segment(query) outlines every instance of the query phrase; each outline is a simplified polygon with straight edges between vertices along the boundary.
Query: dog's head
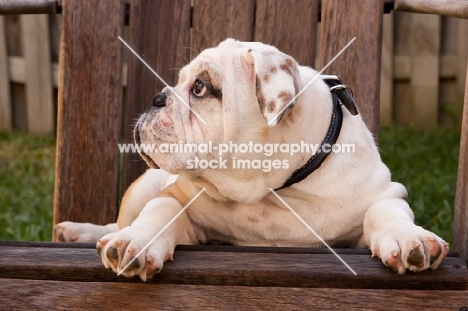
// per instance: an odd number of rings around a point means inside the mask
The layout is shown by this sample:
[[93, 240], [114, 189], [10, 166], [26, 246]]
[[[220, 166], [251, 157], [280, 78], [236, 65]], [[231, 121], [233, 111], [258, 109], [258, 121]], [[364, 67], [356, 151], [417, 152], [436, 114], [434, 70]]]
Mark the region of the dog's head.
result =
[[[217, 47], [205, 50], [180, 71], [178, 84], [173, 88], [166, 88], [156, 95], [148, 111], [140, 117], [135, 130], [135, 143], [150, 144], [156, 147], [171, 144], [201, 144], [210, 142], [214, 145], [228, 141], [239, 142], [266, 142], [272, 127], [277, 127], [288, 111], [288, 107], [294, 104], [293, 98], [299, 90], [299, 74], [298, 65], [294, 59], [269, 45], [253, 42], [240, 42], [229, 38]], [[177, 173], [186, 168], [187, 161], [196, 157], [207, 159], [215, 155], [190, 152], [159, 152], [151, 153], [147, 150], [140, 153], [150, 167], [160, 167], [170, 172]]]

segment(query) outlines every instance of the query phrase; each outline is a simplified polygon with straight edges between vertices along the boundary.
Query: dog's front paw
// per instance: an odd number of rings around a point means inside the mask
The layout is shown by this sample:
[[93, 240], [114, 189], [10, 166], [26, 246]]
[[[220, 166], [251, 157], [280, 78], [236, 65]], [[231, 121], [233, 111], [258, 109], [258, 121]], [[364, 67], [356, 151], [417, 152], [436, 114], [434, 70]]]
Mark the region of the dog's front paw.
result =
[[108, 233], [117, 230], [116, 224], [111, 224], [104, 226], [87, 223], [82, 223], [66, 221], [58, 224], [54, 227], [53, 233], [54, 241], [65, 242], [96, 242], [99, 238]]
[[380, 257], [383, 263], [396, 271], [400, 274], [404, 274], [406, 270], [415, 271], [422, 271], [430, 268], [435, 270], [447, 255], [449, 250], [448, 244], [443, 240], [433, 233], [413, 224], [400, 224], [387, 226], [376, 233], [372, 239], [371, 244], [372, 255]]
[[109, 234], [100, 239], [97, 243], [97, 252], [106, 268], [110, 268], [119, 275], [121, 274], [127, 277], [131, 277], [138, 275], [144, 282], [155, 274], [159, 273], [162, 268], [165, 261], [169, 260], [173, 260], [173, 256], [174, 246], [162, 236], [150, 244], [152, 237], [146, 237], [139, 234], [133, 234], [131, 228], [128, 227], [118, 232]]

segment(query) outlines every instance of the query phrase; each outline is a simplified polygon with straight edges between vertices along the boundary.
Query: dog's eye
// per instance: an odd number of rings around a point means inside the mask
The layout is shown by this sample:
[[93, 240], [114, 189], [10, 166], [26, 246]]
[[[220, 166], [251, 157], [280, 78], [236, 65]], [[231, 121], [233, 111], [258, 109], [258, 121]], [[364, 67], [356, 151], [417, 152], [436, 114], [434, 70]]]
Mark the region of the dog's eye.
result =
[[206, 86], [204, 84], [201, 80], [197, 79], [195, 82], [194, 87], [193, 85], [192, 91], [197, 97], [201, 97], [205, 94], [206, 90]]

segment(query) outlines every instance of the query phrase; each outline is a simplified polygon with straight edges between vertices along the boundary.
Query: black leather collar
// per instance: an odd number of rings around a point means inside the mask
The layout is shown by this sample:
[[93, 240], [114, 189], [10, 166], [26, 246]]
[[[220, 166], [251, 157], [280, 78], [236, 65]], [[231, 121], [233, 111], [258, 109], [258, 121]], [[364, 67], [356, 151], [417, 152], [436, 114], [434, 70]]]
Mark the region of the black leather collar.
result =
[[[320, 167], [331, 152], [331, 146], [335, 144], [339, 136], [341, 130], [343, 118], [343, 113], [340, 106], [340, 102], [349, 110], [352, 115], [356, 115], [359, 113], [352, 97], [352, 94], [348, 93], [348, 88], [341, 83], [340, 79], [336, 76], [321, 76], [325, 83], [329, 86], [333, 104], [333, 110], [330, 125], [326, 135], [318, 151], [300, 168], [293, 172], [292, 176], [283, 184], [284, 185], [274, 190], [279, 190], [290, 186], [303, 180]], [[324, 146], [329, 147], [324, 150]]]

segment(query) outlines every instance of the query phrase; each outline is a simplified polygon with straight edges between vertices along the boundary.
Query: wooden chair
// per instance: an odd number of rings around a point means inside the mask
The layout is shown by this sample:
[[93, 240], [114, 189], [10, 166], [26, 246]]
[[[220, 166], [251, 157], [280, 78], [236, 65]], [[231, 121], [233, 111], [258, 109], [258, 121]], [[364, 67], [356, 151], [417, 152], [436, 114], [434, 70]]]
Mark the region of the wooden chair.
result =
[[[128, 70], [123, 70], [124, 47], [117, 38], [124, 33], [124, 24], [128, 23], [129, 43], [147, 62], [171, 84], [176, 81], [176, 71], [170, 69], [183, 66], [191, 51], [188, 47], [200, 50], [217, 44], [227, 37], [272, 44], [296, 58], [300, 64], [321, 68], [352, 38], [357, 40], [324, 73], [337, 74], [353, 89], [356, 101], [367, 125], [374, 134], [378, 135], [381, 25], [384, 11], [391, 9], [440, 14], [468, 18], [468, 1], [449, 1], [443, 4], [427, 0], [296, 0], [292, 2], [269, 0], [196, 0], [192, 8], [189, 0], [132, 0], [127, 3], [121, 0], [0, 1], [0, 13], [62, 13], [62, 29], [59, 74], [59, 102], [54, 223], [66, 220], [105, 224], [116, 220], [119, 195], [146, 167], [137, 155], [124, 155], [122, 166], [117, 147], [119, 141], [131, 142], [130, 128], [136, 116], [144, 110], [154, 94], [164, 86], [134, 55], [128, 55]], [[386, 268], [366, 250], [341, 249], [336, 251], [357, 271], [356, 277], [325, 249], [273, 248], [218, 246], [178, 246], [174, 262], [167, 262], [162, 272], [147, 283], [119, 277], [104, 269], [91, 244], [0, 242], [0, 301], [2, 306], [21, 308], [75, 308], [79, 309], [142, 308], [206, 308], [317, 309], [321, 308], [404, 309], [457, 310], [468, 306], [468, 273], [466, 264], [468, 237], [468, 86], [466, 86], [454, 222], [453, 252], [437, 270], [414, 274], [398, 275]], [[128, 72], [125, 105], [122, 105], [124, 72]], [[318, 20], [321, 20], [320, 40], [317, 36]], [[35, 2], [35, 8], [24, 4]]]

